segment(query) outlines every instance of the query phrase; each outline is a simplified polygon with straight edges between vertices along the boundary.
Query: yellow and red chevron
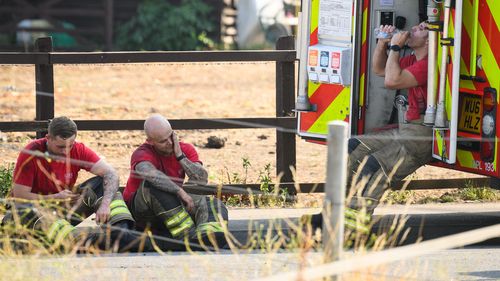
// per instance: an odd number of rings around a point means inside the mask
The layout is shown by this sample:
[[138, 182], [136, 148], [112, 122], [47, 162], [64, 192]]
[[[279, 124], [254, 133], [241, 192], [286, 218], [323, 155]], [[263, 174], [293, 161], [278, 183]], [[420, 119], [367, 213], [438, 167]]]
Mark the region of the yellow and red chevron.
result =
[[[494, 0], [463, 0], [463, 20], [462, 29], [460, 74], [469, 76], [471, 72], [471, 51], [474, 45], [472, 44], [477, 44], [477, 56], [481, 56], [481, 61], [476, 70], [476, 76], [484, 78], [487, 82], [480, 82], [462, 79], [460, 82], [460, 90], [462, 91], [481, 94], [486, 87], [491, 87], [496, 89], [498, 94], [500, 90], [500, 49], [496, 44], [500, 39], [500, 1]], [[497, 110], [496, 123], [496, 135], [495, 148], [496, 154], [492, 163], [494, 168], [494, 171], [486, 171], [485, 164], [481, 159], [479, 152], [466, 150], [457, 149], [457, 163], [452, 168], [485, 175], [495, 176], [499, 177], [499, 170], [497, 166], [498, 152], [498, 133], [500, 128], [499, 123], [499, 110]], [[441, 154], [443, 147], [449, 147], [449, 141], [444, 142], [444, 138], [436, 133], [433, 151], [436, 154]], [[446, 88], [446, 100], [448, 119], [450, 119], [451, 105], [451, 98], [450, 83]], [[453, 20], [450, 23], [450, 37], [453, 37], [454, 31]], [[477, 20], [477, 42], [474, 38], [474, 25]], [[477, 5], [478, 11], [477, 17], [474, 11], [474, 5]], [[447, 79], [451, 82], [451, 70]], [[438, 50], [438, 61], [440, 61], [440, 51]], [[439, 166], [451, 167], [445, 164], [439, 164]], [[452, 48], [449, 54], [453, 54]], [[497, 93], [497, 105], [499, 98]], [[453, 18], [456, 16], [452, 13]]]
[[[329, 121], [338, 120], [349, 121], [351, 94], [350, 87], [345, 87], [340, 85], [326, 84], [320, 84], [309, 82], [308, 83], [308, 94], [311, 104], [317, 105], [317, 112], [301, 112], [299, 129], [300, 133], [304, 133], [316, 135], [327, 135], [327, 125]], [[362, 114], [364, 117], [364, 97], [366, 90], [365, 76], [367, 65], [367, 45], [366, 43], [369, 1], [364, 1], [363, 14], [363, 27], [361, 68], [360, 72], [360, 92], [359, 105], [363, 110]], [[310, 30], [310, 46], [318, 44], [318, 29], [319, 7], [319, 0], [311, 0], [311, 7]], [[363, 130], [364, 124], [363, 120], [356, 120], [361, 133]]]

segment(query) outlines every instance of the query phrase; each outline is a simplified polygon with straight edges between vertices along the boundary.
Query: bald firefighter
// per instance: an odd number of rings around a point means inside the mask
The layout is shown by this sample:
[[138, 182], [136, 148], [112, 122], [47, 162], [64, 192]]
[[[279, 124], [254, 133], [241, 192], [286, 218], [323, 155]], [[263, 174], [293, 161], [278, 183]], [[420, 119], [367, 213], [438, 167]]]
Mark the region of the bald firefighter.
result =
[[148, 228], [152, 229], [154, 233], [182, 241], [188, 241], [216, 247], [223, 247], [226, 243], [222, 223], [228, 220], [228, 212], [224, 204], [217, 199], [187, 193], [183, 188], [186, 175], [190, 180], [185, 184], [206, 185], [208, 180], [208, 173], [202, 164], [194, 147], [190, 144], [179, 141], [168, 120], [163, 116], [156, 114], [146, 119], [144, 126], [146, 141], [134, 151], [131, 157], [131, 173], [124, 192], [124, 198], [137, 222], [138, 227], [143, 229]]

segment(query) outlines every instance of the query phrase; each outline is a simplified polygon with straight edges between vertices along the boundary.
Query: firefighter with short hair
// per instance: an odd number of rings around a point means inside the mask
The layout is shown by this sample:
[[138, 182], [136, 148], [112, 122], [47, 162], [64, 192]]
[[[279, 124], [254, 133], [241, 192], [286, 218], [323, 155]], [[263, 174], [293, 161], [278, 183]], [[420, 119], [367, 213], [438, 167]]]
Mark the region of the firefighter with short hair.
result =
[[[105, 160], [101, 158], [91, 149], [76, 140], [77, 134], [77, 124], [67, 117], [61, 116], [50, 121], [48, 128], [48, 134], [43, 138], [31, 141], [19, 154], [13, 175], [13, 185], [11, 193], [14, 201], [2, 222], [3, 226], [11, 225], [19, 218], [31, 228], [35, 230], [41, 230], [49, 241], [55, 243], [78, 239], [79, 233], [75, 227], [86, 217], [95, 212], [97, 223], [103, 225], [107, 224], [116, 227], [115, 229], [128, 229], [134, 227], [134, 220], [123, 199], [121, 194], [118, 190], [119, 180], [117, 172]], [[81, 168], [96, 175], [78, 186], [74, 186]], [[55, 217], [47, 216], [43, 213], [50, 210], [55, 207], [59, 211]], [[55, 201], [56, 205], [49, 205], [51, 201]]]
[[[146, 142], [137, 148], [131, 156], [131, 172], [124, 193], [124, 198], [137, 222], [139, 228], [151, 228], [155, 233], [183, 241], [187, 238], [190, 241], [222, 248], [226, 243], [222, 223], [228, 220], [228, 211], [222, 202], [217, 199], [187, 193], [183, 188], [186, 175], [189, 179], [188, 183], [199, 185], [206, 185], [208, 178], [208, 174], [202, 164], [194, 147], [190, 144], [179, 141], [177, 135], [166, 118], [156, 113], [145, 120], [144, 127]], [[217, 245], [213, 245], [215, 241]]]
[[[423, 22], [411, 28], [411, 32], [405, 31], [394, 34], [390, 39], [379, 39], [373, 55], [372, 70], [376, 75], [384, 77], [384, 84], [386, 88], [395, 90], [408, 89], [408, 103], [404, 120], [400, 120], [398, 128], [374, 132], [351, 138], [348, 143], [349, 162], [349, 169], [348, 188], [353, 196], [349, 203], [350, 208], [355, 209], [366, 208], [368, 214], [372, 214], [392, 180], [401, 180], [432, 159], [432, 127], [422, 125], [427, 105], [428, 35], [427, 23]], [[406, 45], [413, 50], [410, 55], [402, 57], [400, 52]], [[393, 33], [395, 26], [381, 26], [381, 30], [387, 33]], [[357, 179], [354, 183], [351, 179]]]

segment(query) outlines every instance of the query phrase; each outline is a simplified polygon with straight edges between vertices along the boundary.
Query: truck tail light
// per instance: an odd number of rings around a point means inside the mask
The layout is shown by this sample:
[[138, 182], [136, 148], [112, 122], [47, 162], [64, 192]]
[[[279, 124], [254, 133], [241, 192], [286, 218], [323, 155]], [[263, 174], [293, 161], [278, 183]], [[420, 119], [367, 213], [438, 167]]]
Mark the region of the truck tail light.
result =
[[497, 93], [495, 88], [484, 88], [484, 92], [482, 102], [483, 106], [482, 125], [482, 137], [480, 153], [481, 159], [484, 161], [490, 162], [494, 160], [495, 152], [496, 130], [496, 123]]

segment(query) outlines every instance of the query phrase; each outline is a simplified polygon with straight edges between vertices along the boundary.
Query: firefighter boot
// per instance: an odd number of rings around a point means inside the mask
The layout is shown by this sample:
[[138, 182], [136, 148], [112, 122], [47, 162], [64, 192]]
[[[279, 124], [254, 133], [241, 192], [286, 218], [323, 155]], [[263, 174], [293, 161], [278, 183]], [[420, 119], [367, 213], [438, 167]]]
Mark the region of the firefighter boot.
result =
[[195, 218], [196, 224], [196, 236], [191, 239], [193, 242], [198, 243], [202, 246], [208, 246], [213, 247], [216, 249], [227, 247], [227, 242], [225, 232], [222, 224], [228, 222], [228, 211], [226, 207], [219, 199], [206, 196], [202, 196], [192, 195], [195, 202], [196, 210]]

